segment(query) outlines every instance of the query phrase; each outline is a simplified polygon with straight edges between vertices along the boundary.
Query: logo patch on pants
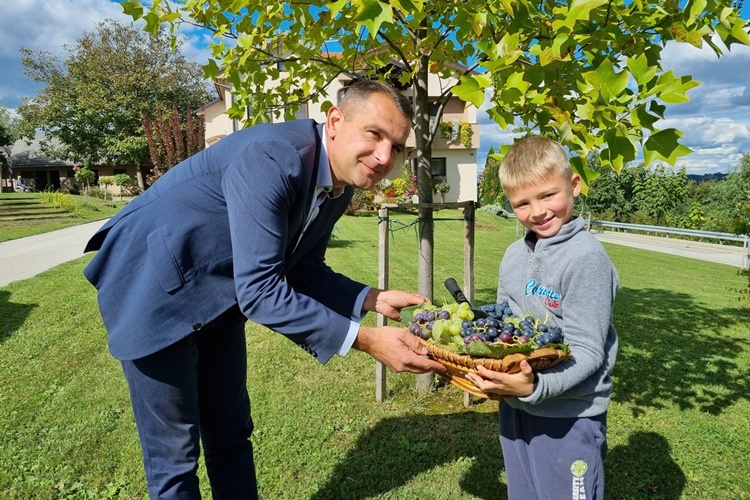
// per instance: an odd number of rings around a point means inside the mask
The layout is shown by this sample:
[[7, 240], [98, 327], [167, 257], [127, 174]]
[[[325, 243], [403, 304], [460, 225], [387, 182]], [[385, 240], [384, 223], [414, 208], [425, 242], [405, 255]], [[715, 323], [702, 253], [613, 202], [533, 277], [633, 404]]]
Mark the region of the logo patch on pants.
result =
[[572, 500], [586, 500], [585, 484], [583, 478], [588, 469], [588, 466], [586, 462], [582, 460], [576, 460], [571, 465], [570, 470], [573, 476], [572, 483]]

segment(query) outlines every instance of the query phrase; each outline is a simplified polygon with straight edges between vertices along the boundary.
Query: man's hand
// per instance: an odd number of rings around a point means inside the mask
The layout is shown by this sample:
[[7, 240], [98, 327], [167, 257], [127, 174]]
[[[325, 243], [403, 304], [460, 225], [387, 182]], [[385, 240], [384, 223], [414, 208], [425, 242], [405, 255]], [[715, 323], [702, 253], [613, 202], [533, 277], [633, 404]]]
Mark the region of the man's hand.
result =
[[428, 298], [416, 293], [399, 290], [383, 290], [372, 288], [368, 292], [363, 304], [363, 310], [376, 312], [396, 321], [401, 321], [400, 310], [405, 307], [429, 302]]
[[523, 397], [528, 396], [534, 391], [534, 375], [531, 367], [528, 362], [524, 360], [520, 365], [521, 371], [513, 374], [493, 371], [481, 366], [477, 368], [479, 374], [470, 373], [465, 376], [485, 393], [492, 393], [505, 396], [510, 396]]
[[430, 371], [436, 371], [442, 373], [446, 371], [445, 367], [439, 363], [425, 357], [427, 350], [416, 337], [403, 328], [389, 327], [382, 327], [376, 328], [361, 326], [352, 347], [368, 354], [397, 372], [424, 373]]

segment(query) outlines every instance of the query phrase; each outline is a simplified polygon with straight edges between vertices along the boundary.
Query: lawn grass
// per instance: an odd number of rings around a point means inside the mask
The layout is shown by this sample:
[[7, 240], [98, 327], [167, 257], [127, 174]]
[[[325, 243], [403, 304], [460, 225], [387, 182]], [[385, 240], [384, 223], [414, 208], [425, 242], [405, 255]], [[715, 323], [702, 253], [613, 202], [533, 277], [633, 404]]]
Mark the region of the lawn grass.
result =
[[[606, 460], [607, 499], [681, 499], [750, 498], [747, 458], [750, 453], [750, 348], [750, 310], [737, 299], [746, 282], [732, 267], [613, 245], [606, 247], [622, 278], [614, 316], [621, 342], [609, 415], [609, 454]], [[248, 383], [256, 428], [253, 439], [262, 499], [505, 499], [502, 453], [497, 438], [497, 403], [480, 400], [470, 408], [463, 407], [461, 391], [441, 384], [433, 395], [416, 394], [413, 375], [388, 373], [386, 402], [375, 402], [374, 361], [357, 351], [323, 366], [284, 338], [256, 325], [248, 325]], [[0, 290], [0, 499], [146, 498], [138, 443], [125, 385], [118, 363], [106, 352], [106, 336], [96, 309], [95, 292], [80, 275], [89, 255]], [[342, 218], [327, 260], [335, 268], [369, 284], [377, 281], [377, 218]], [[506, 246], [515, 239], [515, 222], [477, 212], [475, 303], [494, 302], [498, 263]], [[450, 275], [463, 282], [463, 223], [450, 220], [435, 223], [435, 300], [450, 299], [441, 282]], [[418, 244], [412, 216], [404, 215], [391, 236], [391, 287], [416, 288]], [[461, 219], [459, 212], [441, 211], [437, 217]], [[205, 499], [210, 497], [204, 469], [200, 469]]]
[[[105, 202], [101, 199], [88, 196], [88, 204], [85, 197], [81, 195], [68, 195], [80, 208], [74, 216], [63, 218], [54, 218], [30, 220], [4, 220], [0, 217], [0, 242], [53, 231], [80, 224], [110, 217], [119, 211], [127, 202], [109, 199]], [[0, 198], [0, 207], [5, 203], [20, 200], [39, 199], [42, 193], [1, 193]]]

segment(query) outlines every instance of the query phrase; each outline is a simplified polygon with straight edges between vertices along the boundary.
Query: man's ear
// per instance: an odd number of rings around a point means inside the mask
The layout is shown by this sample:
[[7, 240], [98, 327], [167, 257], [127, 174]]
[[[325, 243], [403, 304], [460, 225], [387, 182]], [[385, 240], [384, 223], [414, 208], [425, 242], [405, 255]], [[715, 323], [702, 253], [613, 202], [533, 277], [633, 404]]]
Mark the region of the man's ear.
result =
[[571, 180], [571, 185], [573, 197], [577, 197], [580, 194], [582, 186], [582, 180], [581, 176], [577, 173], [573, 173]]
[[343, 114], [340, 108], [336, 106], [331, 106], [327, 112], [326, 121], [326, 133], [328, 137], [333, 138], [335, 137], [337, 132], [340, 125], [344, 120]]

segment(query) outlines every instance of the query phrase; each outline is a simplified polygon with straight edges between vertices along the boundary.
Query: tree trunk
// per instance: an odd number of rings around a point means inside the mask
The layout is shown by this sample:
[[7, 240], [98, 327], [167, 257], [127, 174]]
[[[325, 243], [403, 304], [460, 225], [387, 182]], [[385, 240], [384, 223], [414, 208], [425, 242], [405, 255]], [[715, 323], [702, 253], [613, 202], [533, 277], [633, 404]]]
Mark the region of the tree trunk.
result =
[[[433, 188], [431, 162], [431, 143], [429, 139], [429, 119], [428, 78], [429, 56], [421, 56], [414, 83], [414, 91], [415, 125], [417, 177], [420, 204], [429, 204], [433, 202]], [[433, 208], [420, 206], [418, 212], [420, 222], [418, 226], [419, 236], [418, 292], [432, 300], [433, 296], [434, 223]], [[416, 388], [418, 392], [427, 393], [434, 391], [434, 375], [431, 371], [417, 376]]]

